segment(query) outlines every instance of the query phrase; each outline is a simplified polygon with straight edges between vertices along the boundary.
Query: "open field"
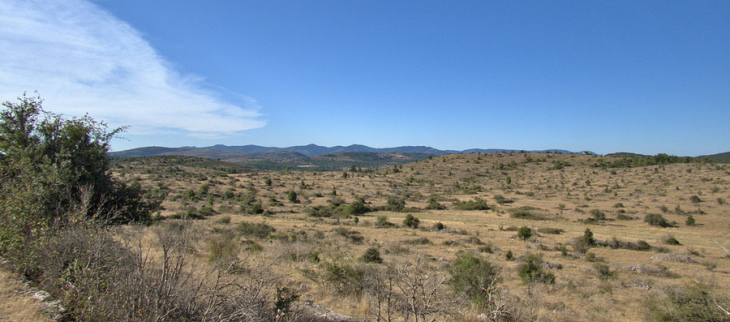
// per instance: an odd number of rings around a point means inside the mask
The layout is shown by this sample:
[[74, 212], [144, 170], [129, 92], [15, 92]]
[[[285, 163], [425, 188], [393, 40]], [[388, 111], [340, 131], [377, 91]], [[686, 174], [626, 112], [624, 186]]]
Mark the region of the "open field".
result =
[[[202, 233], [196, 236], [195, 258], [202, 263], [211, 263], [226, 257], [268, 267], [278, 284], [297, 291], [298, 303], [312, 303], [359, 319], [376, 320], [386, 309], [363, 285], [361, 272], [386, 271], [402, 277], [420, 275], [423, 289], [431, 290], [429, 320], [467, 320], [496, 307], [509, 308], [511, 316], [526, 320], [581, 320], [604, 321], [653, 319], [649, 308], [661, 307], [664, 299], [676, 287], [696, 285], [707, 288], [720, 303], [729, 295], [730, 261], [727, 251], [730, 239], [730, 175], [725, 164], [684, 163], [632, 168], [595, 168], [602, 156], [530, 153], [452, 154], [380, 170], [318, 172], [296, 171], [228, 173], [212, 169], [165, 165], [152, 158], [119, 163], [113, 171], [125, 181], [134, 182], [165, 198], [159, 219], [192, 218]], [[456, 297], [450, 284], [453, 262], [462, 252], [473, 252], [499, 269], [499, 280], [490, 291], [496, 301], [489, 306], [477, 306]], [[382, 256], [383, 264], [364, 263], [361, 257], [372, 247]], [[524, 279], [525, 262], [536, 262], [541, 279]], [[408, 310], [394, 305], [393, 320], [413, 319]], [[408, 215], [418, 219], [417, 225], [405, 226], [404, 221]], [[256, 228], [269, 227], [274, 229], [257, 235]], [[645, 222], [646, 215], [666, 221]], [[406, 288], [393, 289], [394, 293], [406, 293]]]

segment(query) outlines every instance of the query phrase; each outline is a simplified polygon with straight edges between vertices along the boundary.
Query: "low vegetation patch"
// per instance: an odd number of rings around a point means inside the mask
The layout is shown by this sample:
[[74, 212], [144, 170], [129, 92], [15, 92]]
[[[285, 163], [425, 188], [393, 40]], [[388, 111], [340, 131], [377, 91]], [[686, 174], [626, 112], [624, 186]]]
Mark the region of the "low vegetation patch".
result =
[[487, 210], [491, 209], [485, 200], [478, 198], [468, 201], [457, 201], [453, 203], [455, 208], [459, 210], [466, 210], [470, 211], [477, 210]]
[[544, 228], [539, 228], [536, 230], [540, 233], [550, 234], [557, 235], [561, 234], [565, 232], [565, 230], [557, 228], [543, 227]]
[[514, 209], [510, 211], [510, 217], [517, 219], [534, 220], [547, 220], [547, 218], [537, 212], [541, 209], [530, 207], [519, 207], [521, 208]]
[[273, 227], [264, 223], [252, 223], [243, 221], [245, 222], [240, 222], [237, 226], [237, 230], [242, 236], [259, 238], [261, 239], [266, 238], [272, 233], [277, 230]]
[[658, 214], [646, 214], [644, 220], [645, 222], [652, 226], [660, 227], [664, 228], [676, 226], [674, 225], [676, 224], [668, 222], [662, 215]]

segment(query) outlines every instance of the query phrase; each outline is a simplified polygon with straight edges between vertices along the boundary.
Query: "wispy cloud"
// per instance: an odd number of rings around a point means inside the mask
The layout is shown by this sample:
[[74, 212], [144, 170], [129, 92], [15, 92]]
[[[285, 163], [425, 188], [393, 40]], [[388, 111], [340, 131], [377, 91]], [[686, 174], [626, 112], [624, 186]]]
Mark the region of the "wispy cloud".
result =
[[223, 98], [222, 92], [207, 89], [199, 77], [177, 73], [133, 27], [93, 4], [82, 0], [51, 1], [3, 0], [0, 4], [0, 94], [0, 100], [12, 100], [24, 92], [38, 91], [51, 111], [68, 115], [81, 115], [88, 113], [95, 118], [104, 120], [112, 126], [132, 125], [131, 134], [173, 133], [208, 138], [221, 136], [264, 126], [256, 100], [245, 97], [233, 103]]

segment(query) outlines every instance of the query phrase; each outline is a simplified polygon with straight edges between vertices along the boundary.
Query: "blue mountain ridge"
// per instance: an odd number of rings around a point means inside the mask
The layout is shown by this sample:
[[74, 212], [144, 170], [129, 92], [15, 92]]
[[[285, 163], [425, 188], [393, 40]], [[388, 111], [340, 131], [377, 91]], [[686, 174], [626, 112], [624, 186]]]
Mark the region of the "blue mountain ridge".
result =
[[500, 149], [471, 149], [459, 151], [460, 150], [441, 150], [425, 146], [405, 146], [386, 148], [374, 148], [363, 145], [354, 144], [347, 146], [339, 146], [327, 147], [314, 144], [300, 146], [282, 147], [267, 147], [255, 145], [232, 146], [222, 145], [221, 144], [207, 147], [181, 147], [177, 148], [155, 147], [145, 147], [121, 151], [111, 152], [111, 156], [128, 157], [150, 156], [162, 154], [173, 154], [178, 151], [201, 150], [201, 149], [232, 152], [255, 153], [280, 152], [287, 151], [299, 153], [308, 157], [327, 154], [351, 152], [388, 153], [417, 153], [438, 155], [464, 153], [526, 152], [534, 153], [539, 152], [545, 152], [571, 154], [594, 154], [593, 152], [587, 151], [573, 152], [565, 150], [556, 149], [540, 150]]

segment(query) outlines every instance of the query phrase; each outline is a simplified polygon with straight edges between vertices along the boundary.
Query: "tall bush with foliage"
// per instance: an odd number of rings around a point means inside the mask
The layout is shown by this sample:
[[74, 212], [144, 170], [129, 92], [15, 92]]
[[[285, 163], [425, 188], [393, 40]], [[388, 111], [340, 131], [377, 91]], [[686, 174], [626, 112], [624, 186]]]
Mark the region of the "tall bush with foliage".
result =
[[114, 179], [109, 172], [110, 162], [108, 155], [110, 140], [125, 129], [121, 127], [107, 132], [107, 125], [88, 116], [78, 118], [68, 118], [43, 110], [41, 98], [22, 95], [15, 103], [7, 101], [2, 104], [3, 108], [0, 112], [0, 201], [0, 253], [17, 248], [46, 232], [53, 226], [65, 226], [91, 218], [102, 219], [112, 222], [148, 221], [152, 210], [159, 206], [159, 202], [148, 202], [143, 199], [140, 186], [128, 186]]
[[498, 268], [494, 266], [488, 261], [470, 252], [464, 252], [457, 255], [449, 271], [452, 277], [450, 283], [451, 286], [456, 293], [464, 295], [471, 301], [482, 308], [489, 309], [493, 304], [494, 299], [493, 296], [496, 289], [496, 285], [499, 281], [499, 273]]

